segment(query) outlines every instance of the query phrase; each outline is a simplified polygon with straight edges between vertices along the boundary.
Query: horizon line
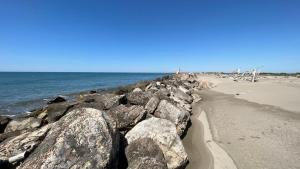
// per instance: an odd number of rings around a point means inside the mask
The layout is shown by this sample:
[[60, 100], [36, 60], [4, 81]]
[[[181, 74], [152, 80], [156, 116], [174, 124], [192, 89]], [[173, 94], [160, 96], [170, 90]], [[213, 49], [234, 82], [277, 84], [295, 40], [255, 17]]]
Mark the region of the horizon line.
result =
[[[1, 71], [0, 69], [0, 73], [158, 73], [165, 74], [176, 73], [175, 71], [173, 72], [142, 72], [144, 71], [138, 72], [129, 72], [109, 71]], [[234, 73], [231, 71], [232, 72], [226, 71], [183, 71], [180, 73]], [[269, 71], [264, 71], [259, 73], [276, 73], [281, 74], [279, 73], [294, 74], [299, 74], [300, 72], [300, 71], [291, 72]]]
[[175, 73], [173, 72], [142, 72], [144, 71], [138, 72], [127, 72], [123, 71], [125, 72], [113, 71], [0, 71], [0, 73]]

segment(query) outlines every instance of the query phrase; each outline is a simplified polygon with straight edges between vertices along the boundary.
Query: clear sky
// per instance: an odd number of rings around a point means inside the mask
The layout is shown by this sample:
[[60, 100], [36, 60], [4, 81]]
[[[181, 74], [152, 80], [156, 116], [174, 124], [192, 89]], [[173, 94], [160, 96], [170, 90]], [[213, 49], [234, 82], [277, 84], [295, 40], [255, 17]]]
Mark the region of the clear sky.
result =
[[300, 71], [300, 0], [218, 0], [197, 1], [189, 0], [103, 0], [94, 1], [64, 0], [0, 0], [0, 71], [98, 71], [112, 72], [165, 72], [174, 71], [179, 68], [186, 71], [231, 71], [239, 67], [243, 70], [253, 68], [259, 68], [264, 71], [281, 72], [291, 72]]

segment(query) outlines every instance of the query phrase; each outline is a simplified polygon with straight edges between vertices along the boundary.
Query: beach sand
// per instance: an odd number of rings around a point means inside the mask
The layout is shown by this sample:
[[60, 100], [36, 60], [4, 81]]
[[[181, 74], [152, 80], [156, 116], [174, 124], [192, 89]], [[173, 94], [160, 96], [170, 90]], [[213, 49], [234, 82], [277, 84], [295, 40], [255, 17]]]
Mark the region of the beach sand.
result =
[[189, 158], [189, 164], [186, 169], [195, 169], [199, 168], [212, 169], [213, 167], [213, 158], [211, 153], [208, 148], [205, 144], [204, 135], [204, 127], [199, 118], [201, 111], [201, 109], [200, 104], [194, 104], [192, 110], [193, 115], [191, 117], [191, 121], [192, 125], [189, 129], [186, 136], [184, 137], [183, 142], [185, 149], [188, 154]]
[[[219, 78], [212, 76], [200, 76], [199, 79], [203, 79], [212, 82], [217, 86], [212, 89], [199, 91], [203, 100], [193, 107], [192, 125], [188, 132], [186, 137], [183, 142], [191, 159], [188, 168], [228, 168], [251, 169], [255, 168], [262, 169], [279, 169], [286, 168], [293, 169], [300, 168], [300, 80], [296, 78], [268, 77], [256, 83], [251, 83], [243, 81], [235, 82], [228, 78]], [[207, 141], [208, 137], [204, 135], [212, 135], [212, 141]], [[216, 144], [214, 148], [210, 148], [212, 144]]]
[[262, 77], [259, 81], [255, 83], [251, 83], [247, 81], [240, 81], [236, 82], [229, 78], [218, 78], [212, 75], [199, 75], [198, 77], [199, 81], [203, 80], [211, 82], [216, 86], [210, 90], [216, 91], [222, 93], [235, 95], [236, 98], [238, 98], [261, 104], [272, 105], [287, 110], [300, 113], [300, 78], [293, 77], [275, 76], [266, 76]]

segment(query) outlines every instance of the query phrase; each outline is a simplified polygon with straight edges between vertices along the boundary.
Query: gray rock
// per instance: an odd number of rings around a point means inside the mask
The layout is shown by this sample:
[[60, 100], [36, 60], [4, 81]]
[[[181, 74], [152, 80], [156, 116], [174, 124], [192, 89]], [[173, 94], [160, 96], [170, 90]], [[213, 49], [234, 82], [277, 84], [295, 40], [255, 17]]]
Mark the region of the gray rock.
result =
[[167, 163], [165, 159], [162, 151], [159, 147], [152, 139], [148, 138], [141, 138], [143, 139], [139, 139], [132, 142], [127, 146], [125, 151], [128, 162], [128, 169], [150, 169], [154, 168], [157, 169], [167, 169]]
[[152, 117], [139, 123], [125, 135], [129, 145], [135, 141], [138, 140], [145, 138], [151, 138], [159, 147], [162, 151], [167, 162], [167, 165], [169, 169], [173, 169], [182, 168], [187, 164], [188, 160], [188, 158], [179, 136], [177, 134], [175, 125], [171, 122], [169, 120]]
[[160, 100], [165, 99], [165, 100], [169, 98], [170, 96], [170, 90], [169, 90], [165, 88], [161, 88], [161, 89], [157, 91], [154, 95], [158, 97]]
[[176, 87], [173, 85], [167, 84], [166, 89], [171, 90]]
[[156, 117], [152, 114], [147, 113], [146, 116], [145, 120], [146, 119], [150, 119], [148, 118]]
[[91, 90], [90, 89], [89, 94], [94, 94], [98, 92], [95, 90]]
[[175, 105], [178, 105], [176, 106], [182, 108], [188, 112], [191, 113], [192, 112], [192, 108], [191, 104], [187, 104], [181, 101], [179, 102]]
[[142, 89], [138, 88], [136, 88], [131, 92], [142, 92]]
[[108, 94], [104, 94], [100, 96], [97, 100], [97, 102], [102, 102], [104, 105], [104, 109], [109, 109], [115, 106], [117, 106], [123, 102], [126, 98], [125, 99], [125, 95], [120, 95]]
[[13, 137], [15, 137], [21, 134], [26, 132], [26, 130], [19, 130], [15, 131], [3, 133], [0, 134], [0, 142], [4, 141], [6, 139]]
[[85, 168], [115, 168], [117, 165], [117, 154], [119, 142], [119, 134], [115, 122], [102, 111], [90, 108], [83, 108], [81, 109], [77, 109], [70, 112], [55, 123], [53, 125], [44, 140], [18, 168], [19, 169], [36, 169], [41, 168], [45, 169], [62, 168], [70, 168], [74, 169]]
[[147, 91], [151, 88], [153, 84], [151, 82], [150, 84], [146, 86], [145, 91]]
[[153, 114], [157, 107], [160, 101], [161, 100], [157, 97], [155, 96], [151, 98], [145, 106], [145, 110], [146, 109], [148, 113]]
[[186, 94], [190, 95], [191, 93], [188, 89], [182, 86], [180, 86], [177, 88]]
[[63, 96], [59, 96], [47, 102], [47, 104], [51, 104], [56, 103], [65, 102], [66, 100], [67, 99]]
[[[42, 140], [43, 139], [50, 128], [51, 125], [46, 125], [40, 129], [32, 132], [26, 132], [20, 135], [10, 139], [5, 140], [5, 141], [0, 144], [0, 157], [8, 158], [11, 163], [13, 162], [17, 162], [14, 160], [14, 157], [19, 155], [20, 154], [24, 153], [24, 152], [28, 154], [29, 153], [37, 147], [37, 146]], [[22, 158], [17, 158], [16, 160], [22, 160]]]
[[[49, 105], [46, 109], [47, 117], [47, 121], [50, 122], [54, 122], [58, 120], [68, 112], [68, 110], [70, 110], [74, 105], [75, 104], [71, 104], [63, 102], [64, 103], [57, 103]], [[40, 118], [44, 116], [45, 116], [45, 115], [41, 113], [40, 116]]]
[[178, 107], [182, 108], [187, 111], [190, 112], [192, 111], [192, 107], [191, 104], [188, 103], [176, 97], [173, 96], [169, 97], [173, 100], [173, 104], [178, 106]]
[[194, 87], [196, 82], [184, 82], [183, 84], [189, 88], [193, 88]]
[[200, 91], [200, 90], [196, 88], [192, 88], [194, 89], [191, 89], [191, 93], [194, 93], [192, 94], [196, 93], [195, 94], [201, 92]]
[[179, 73], [181, 74], [177, 74], [175, 77], [177, 80], [182, 81], [187, 81], [191, 82], [195, 80], [196, 80], [197, 76], [195, 74], [191, 73]]
[[159, 87], [158, 89], [155, 85], [154, 87], [152, 87], [147, 91], [155, 92], [155, 91], [159, 90]]
[[173, 88], [171, 94], [171, 96], [175, 97], [184, 101], [187, 103], [192, 103], [193, 100], [191, 96], [176, 88]]
[[175, 124], [177, 131], [178, 135], [181, 136], [185, 131], [187, 126], [190, 119], [190, 113], [185, 110], [176, 106], [169, 102], [165, 100], [162, 100], [159, 104], [154, 114], [157, 117], [169, 120]]
[[118, 106], [113, 108], [108, 111], [108, 114], [112, 116], [115, 120], [117, 123], [118, 128], [121, 130], [126, 130], [127, 128], [137, 124], [139, 121], [143, 120], [146, 116], [146, 110], [141, 106], [134, 105], [129, 107], [127, 107], [124, 105], [120, 105]]
[[175, 78], [179, 80], [184, 81], [188, 80], [189, 76], [188, 74], [184, 73], [179, 73], [181, 74], [177, 74], [176, 73]]
[[155, 83], [150, 83], [145, 89], [145, 91], [152, 91], [150, 92], [154, 91], [157, 91], [158, 89], [157, 84]]
[[145, 105], [149, 100], [152, 96], [152, 93], [150, 92], [131, 92], [126, 95], [127, 100], [130, 104], [137, 105]]
[[6, 134], [7, 132], [11, 132], [21, 130], [25, 130], [30, 129], [37, 128], [41, 126], [41, 121], [42, 123], [41, 119], [36, 118], [32, 117], [28, 117], [30, 118], [23, 118], [15, 119], [9, 122], [6, 127], [5, 130]]
[[11, 120], [10, 118], [4, 116], [0, 116], [0, 133], [3, 133], [7, 125]]
[[83, 108], [92, 108], [100, 110], [105, 110], [105, 107], [103, 103], [101, 102], [95, 102], [97, 101], [93, 98], [86, 98], [84, 101], [74, 107], [74, 109]]
[[126, 103], [126, 99], [125, 95], [117, 95], [109, 93], [105, 93], [107, 94], [96, 94], [90, 95], [86, 97], [84, 103], [81, 104], [76, 107], [84, 107], [93, 108], [101, 110], [107, 110], [113, 107], [117, 106], [121, 104]]
[[193, 102], [194, 103], [196, 103], [202, 100], [202, 99], [199, 94], [194, 93], [192, 94]]
[[47, 110], [43, 112], [38, 115], [37, 118], [41, 119], [45, 119], [46, 118], [48, 114], [47, 115]]
[[95, 99], [91, 98], [88, 98], [83, 101], [86, 103], [91, 103], [95, 102]]

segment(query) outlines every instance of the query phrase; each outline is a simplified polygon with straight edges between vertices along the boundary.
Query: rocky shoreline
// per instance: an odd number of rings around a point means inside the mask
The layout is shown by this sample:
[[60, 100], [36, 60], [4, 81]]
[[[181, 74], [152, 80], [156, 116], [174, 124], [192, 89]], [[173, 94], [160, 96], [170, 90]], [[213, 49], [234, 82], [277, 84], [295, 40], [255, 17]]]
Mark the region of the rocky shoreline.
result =
[[33, 168], [149, 168], [173, 169], [185, 168], [188, 163], [188, 157], [181, 141], [184, 137], [190, 125], [190, 120], [192, 104], [202, 100], [196, 92], [209, 84], [198, 82], [194, 74], [184, 74], [171, 75], [151, 81], [147, 81], [101, 93], [94, 91], [84, 94], [78, 95], [72, 103], [62, 97], [58, 97], [48, 102], [48, 105], [29, 114], [25, 117], [13, 119], [6, 117], [0, 117], [0, 168], [16, 168], [20, 169]]

